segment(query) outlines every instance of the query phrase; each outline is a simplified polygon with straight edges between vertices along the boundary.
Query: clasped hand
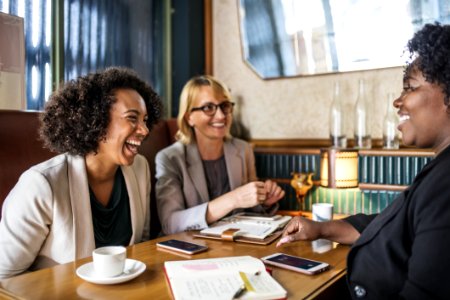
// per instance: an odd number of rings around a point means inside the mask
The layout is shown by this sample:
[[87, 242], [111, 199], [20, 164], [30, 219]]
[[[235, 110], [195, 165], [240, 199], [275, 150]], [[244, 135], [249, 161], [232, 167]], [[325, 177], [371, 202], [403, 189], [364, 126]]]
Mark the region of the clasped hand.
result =
[[238, 188], [234, 190], [236, 202], [236, 206], [240, 208], [246, 208], [255, 206], [261, 204], [268, 207], [272, 205], [277, 202], [284, 197], [285, 193], [276, 183], [270, 180], [266, 180], [265, 182], [259, 181], [251, 182]]

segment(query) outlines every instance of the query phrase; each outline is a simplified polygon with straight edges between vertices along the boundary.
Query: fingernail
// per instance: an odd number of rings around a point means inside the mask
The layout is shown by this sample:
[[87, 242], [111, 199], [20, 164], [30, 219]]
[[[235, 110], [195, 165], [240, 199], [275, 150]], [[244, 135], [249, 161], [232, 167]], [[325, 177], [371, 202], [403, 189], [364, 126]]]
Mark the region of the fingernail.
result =
[[280, 239], [280, 242], [279, 240], [278, 244], [282, 244], [288, 242], [288, 238], [286, 237], [282, 237], [284, 238]]

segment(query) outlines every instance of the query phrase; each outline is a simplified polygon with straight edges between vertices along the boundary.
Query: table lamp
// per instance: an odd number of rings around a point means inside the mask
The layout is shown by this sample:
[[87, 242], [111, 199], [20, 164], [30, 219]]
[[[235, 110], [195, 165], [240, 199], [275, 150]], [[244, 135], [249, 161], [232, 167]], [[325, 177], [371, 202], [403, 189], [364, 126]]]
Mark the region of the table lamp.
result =
[[350, 188], [358, 186], [358, 150], [354, 149], [350, 149], [332, 148], [321, 149], [320, 178], [320, 182], [321, 186], [331, 188]]

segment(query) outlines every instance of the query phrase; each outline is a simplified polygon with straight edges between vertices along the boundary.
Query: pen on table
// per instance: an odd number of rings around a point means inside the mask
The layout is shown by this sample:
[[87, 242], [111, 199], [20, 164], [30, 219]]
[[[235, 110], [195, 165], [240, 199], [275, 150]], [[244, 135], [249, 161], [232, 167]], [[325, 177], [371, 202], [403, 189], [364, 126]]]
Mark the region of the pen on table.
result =
[[232, 298], [232, 300], [234, 299], [238, 299], [239, 297], [243, 295], [243, 294], [246, 290], [246, 288], [244, 284], [242, 284], [235, 293]]
[[[247, 290], [246, 283], [245, 281], [249, 281], [248, 280], [246, 277], [243, 283], [234, 294], [231, 300], [240, 298]], [[253, 275], [253, 276], [257, 276], [261, 274], [261, 272], [260, 271], [256, 271]], [[246, 273], [240, 272], [238, 273], [242, 273], [244, 274]]]

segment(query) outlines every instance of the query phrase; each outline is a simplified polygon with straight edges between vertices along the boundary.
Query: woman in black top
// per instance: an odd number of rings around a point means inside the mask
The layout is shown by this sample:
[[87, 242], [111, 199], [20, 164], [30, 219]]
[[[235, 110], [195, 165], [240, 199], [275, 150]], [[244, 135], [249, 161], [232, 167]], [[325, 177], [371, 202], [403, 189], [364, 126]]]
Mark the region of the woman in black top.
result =
[[450, 288], [449, 279], [450, 261], [447, 254], [450, 248], [450, 106], [450, 25], [426, 24], [407, 44], [412, 60], [405, 69], [403, 91], [399, 98], [394, 101], [394, 105], [398, 110], [400, 121], [398, 128], [402, 133], [403, 144], [424, 148], [433, 148], [437, 156], [418, 174], [410, 187], [379, 215], [355, 215], [342, 220], [319, 223], [296, 217], [288, 226], [277, 246], [297, 240], [314, 240], [318, 238], [324, 238], [352, 245], [348, 258], [347, 279], [351, 296], [356, 299], [450, 299]]

